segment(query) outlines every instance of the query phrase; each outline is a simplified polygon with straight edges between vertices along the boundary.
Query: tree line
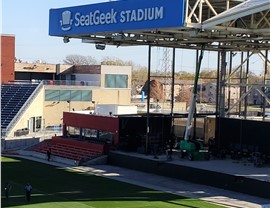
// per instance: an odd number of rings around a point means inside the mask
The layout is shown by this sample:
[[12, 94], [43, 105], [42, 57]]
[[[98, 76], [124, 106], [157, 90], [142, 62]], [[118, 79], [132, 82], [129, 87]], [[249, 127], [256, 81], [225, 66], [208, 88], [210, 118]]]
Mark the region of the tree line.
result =
[[[94, 65], [98, 64], [107, 65], [130, 66], [132, 66], [132, 83], [143, 83], [147, 81], [148, 73], [147, 67], [135, 64], [133, 61], [124, 61], [118, 58], [112, 57], [104, 57], [100, 62], [95, 58], [91, 56], [86, 56], [74, 54], [69, 55], [63, 60], [64, 64], [75, 65]], [[200, 79], [204, 80], [204, 82], [216, 82], [217, 74], [217, 69], [208, 70], [210, 69], [202, 69], [200, 75]], [[175, 73], [175, 77], [174, 75], [175, 80], [193, 80], [195, 76], [194, 72], [184, 71], [186, 70], [182, 70]], [[248, 78], [250, 84], [261, 82], [263, 81], [261, 76], [259, 76], [252, 72], [249, 71]], [[235, 80], [244, 79], [248, 76], [244, 73], [240, 74], [240, 71], [234, 74], [231, 80]], [[151, 76], [159, 75], [164, 77], [166, 75], [159, 72], [151, 72]]]

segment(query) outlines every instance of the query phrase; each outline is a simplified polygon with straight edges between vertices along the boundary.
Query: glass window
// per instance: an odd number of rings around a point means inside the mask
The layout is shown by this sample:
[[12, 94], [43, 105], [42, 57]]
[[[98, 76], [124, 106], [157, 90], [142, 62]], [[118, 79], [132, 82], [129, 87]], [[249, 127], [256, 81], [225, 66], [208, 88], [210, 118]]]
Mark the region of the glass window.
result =
[[105, 77], [105, 87], [108, 88], [115, 88], [115, 79], [114, 75], [110, 75], [106, 74]]
[[118, 75], [106, 74], [105, 77], [105, 87], [108, 88], [127, 88], [128, 75]]
[[58, 90], [45, 90], [45, 101], [59, 101], [60, 95], [60, 91]]
[[84, 90], [82, 91], [81, 92], [82, 97], [81, 95], [82, 98], [81, 101], [91, 101], [92, 99], [92, 91]]
[[70, 90], [61, 90], [60, 93], [60, 101], [66, 101], [70, 100]]
[[127, 84], [128, 76], [126, 75], [117, 75], [115, 79], [116, 79], [116, 88], [127, 88]]
[[90, 90], [45, 90], [45, 101], [91, 101], [92, 99], [92, 91]]
[[73, 101], [81, 101], [82, 99], [82, 93], [80, 93], [82, 92], [78, 93], [78, 90], [71, 90], [70, 93], [70, 100]]

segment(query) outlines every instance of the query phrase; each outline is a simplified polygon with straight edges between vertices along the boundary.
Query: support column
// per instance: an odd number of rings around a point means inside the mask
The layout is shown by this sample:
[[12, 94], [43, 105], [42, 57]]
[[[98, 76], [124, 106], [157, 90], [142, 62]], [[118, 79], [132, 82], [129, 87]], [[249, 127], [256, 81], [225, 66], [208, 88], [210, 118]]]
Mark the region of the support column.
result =
[[174, 134], [174, 96], [175, 74], [175, 48], [173, 48], [172, 66], [172, 75], [171, 90], [171, 135], [173, 138]]
[[147, 95], [147, 114], [146, 135], [145, 151], [146, 155], [148, 153], [150, 134], [150, 123], [149, 119], [150, 113], [149, 114], [150, 100], [150, 83], [151, 79], [150, 81], [151, 73], [151, 45], [149, 45], [148, 52], [148, 79], [147, 86], [148, 90]]
[[[249, 63], [250, 65], [249, 57], [247, 61], [246, 67], [245, 78], [245, 83], [246, 85], [244, 89], [244, 93], [246, 94], [248, 90], [249, 78]], [[247, 110], [248, 102], [248, 96], [245, 97], [244, 108], [244, 117], [246, 120], [247, 116], [247, 114], [248, 108]], [[247, 58], [248, 57], [250, 56], [250, 52], [248, 50], [247, 54]]]
[[[270, 73], [268, 73], [268, 61], [269, 63], [268, 56], [268, 50], [266, 50], [265, 53], [265, 57], [264, 72], [264, 82], [265, 86], [267, 84], [269, 84], [270, 80], [269, 82], [270, 77]], [[263, 97], [263, 101], [262, 112], [263, 120], [265, 120], [265, 113], [266, 101], [265, 97]], [[268, 87], [263, 87], [262, 91], [263, 91], [264, 94], [266, 94], [267, 88]]]
[[[244, 52], [241, 52], [241, 62], [240, 67], [239, 80], [239, 84], [242, 84], [243, 82], [243, 73], [244, 57]], [[242, 102], [240, 99], [238, 107], [238, 116], [241, 117]], [[240, 86], [240, 93], [239, 97], [241, 98], [242, 97], [244, 93], [243, 86], [240, 85], [239, 88]], [[245, 61], [246, 61], [249, 59], [247, 58]]]
[[[231, 87], [229, 84], [228, 89], [228, 96], [227, 103], [227, 107], [226, 112], [228, 108], [229, 109], [230, 109], [231, 103]], [[232, 70], [232, 62], [234, 54], [231, 50], [230, 54], [230, 58], [229, 71], [229, 75], [231, 74]], [[230, 79], [226, 81], [228, 81], [230, 84], [231, 80]], [[229, 117], [229, 113], [227, 116]]]
[[220, 117], [225, 117], [225, 91], [226, 71], [226, 64], [227, 66], [226, 57], [226, 51], [224, 50], [220, 52], [221, 57], [220, 72], [220, 84], [219, 101], [219, 111]]

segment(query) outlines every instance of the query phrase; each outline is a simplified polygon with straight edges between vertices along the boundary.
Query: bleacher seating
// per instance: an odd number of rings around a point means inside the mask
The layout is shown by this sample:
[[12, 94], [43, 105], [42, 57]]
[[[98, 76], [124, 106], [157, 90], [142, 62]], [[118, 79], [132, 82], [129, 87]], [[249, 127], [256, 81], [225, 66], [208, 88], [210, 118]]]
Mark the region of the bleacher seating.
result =
[[35, 84], [31, 84], [27, 83], [29, 84], [5, 84], [1, 85], [1, 129], [5, 129], [16, 115], [27, 100], [36, 88], [38, 86]]
[[34, 151], [46, 154], [47, 151], [50, 147], [53, 156], [57, 156], [74, 160], [80, 162], [89, 160], [95, 158], [104, 154], [105, 149], [103, 144], [95, 144], [87, 142], [77, 141], [73, 139], [67, 138], [54, 137], [53, 139], [47, 140], [38, 144], [31, 148], [32, 151]]

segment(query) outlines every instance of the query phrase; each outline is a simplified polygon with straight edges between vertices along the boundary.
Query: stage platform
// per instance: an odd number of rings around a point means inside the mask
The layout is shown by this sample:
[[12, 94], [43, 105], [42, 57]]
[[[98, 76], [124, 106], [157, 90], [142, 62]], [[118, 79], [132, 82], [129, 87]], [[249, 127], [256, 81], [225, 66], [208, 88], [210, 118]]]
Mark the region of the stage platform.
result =
[[270, 166], [259, 167], [254, 167], [254, 165], [246, 160], [236, 160], [226, 159], [222, 160], [212, 159], [208, 161], [190, 161], [186, 159], [181, 159], [177, 154], [173, 154], [172, 160], [168, 160], [166, 155], [159, 155], [157, 159], [152, 155], [141, 154], [133, 152], [111, 151], [109, 154], [109, 164], [122, 167], [169, 177], [185, 180], [191, 182], [238, 192], [260, 197], [270, 199]]

